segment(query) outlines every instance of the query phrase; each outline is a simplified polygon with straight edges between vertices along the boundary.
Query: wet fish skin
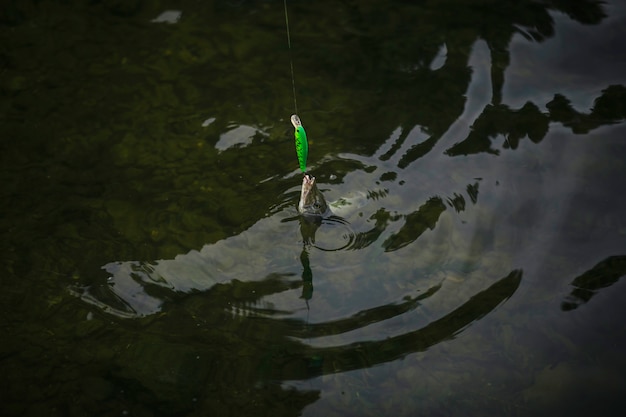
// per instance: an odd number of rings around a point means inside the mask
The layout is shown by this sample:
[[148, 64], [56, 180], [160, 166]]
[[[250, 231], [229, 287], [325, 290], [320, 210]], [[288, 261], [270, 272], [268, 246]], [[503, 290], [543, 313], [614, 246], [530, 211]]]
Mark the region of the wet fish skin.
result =
[[317, 187], [315, 177], [309, 174], [305, 174], [303, 178], [300, 201], [299, 200], [298, 209], [299, 213], [305, 216], [323, 217], [329, 215], [330, 211], [327, 203], [323, 195]]

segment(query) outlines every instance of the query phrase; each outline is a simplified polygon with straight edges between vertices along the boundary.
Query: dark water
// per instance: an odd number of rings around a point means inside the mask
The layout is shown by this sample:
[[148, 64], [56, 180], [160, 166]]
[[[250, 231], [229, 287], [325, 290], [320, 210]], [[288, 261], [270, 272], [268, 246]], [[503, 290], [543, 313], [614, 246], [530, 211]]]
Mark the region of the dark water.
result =
[[319, 226], [300, 221], [295, 208], [301, 183], [289, 119], [294, 106], [282, 1], [72, 1], [4, 2], [0, 10], [1, 291], [1, 416], [285, 416], [620, 415], [626, 405], [626, 306], [626, 183], [626, 5], [619, 1], [288, 2], [298, 110], [310, 140], [309, 168], [329, 201], [344, 198], [349, 202]]

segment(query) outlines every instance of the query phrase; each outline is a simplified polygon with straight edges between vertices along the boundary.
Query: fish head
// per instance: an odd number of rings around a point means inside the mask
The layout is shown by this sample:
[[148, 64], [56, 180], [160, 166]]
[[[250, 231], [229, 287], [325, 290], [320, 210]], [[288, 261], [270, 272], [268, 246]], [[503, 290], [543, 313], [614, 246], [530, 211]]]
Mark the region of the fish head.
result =
[[315, 177], [309, 174], [305, 174], [303, 178], [300, 199], [298, 206], [298, 210], [302, 215], [313, 216], [322, 216], [326, 214], [328, 207], [324, 197], [317, 187]]

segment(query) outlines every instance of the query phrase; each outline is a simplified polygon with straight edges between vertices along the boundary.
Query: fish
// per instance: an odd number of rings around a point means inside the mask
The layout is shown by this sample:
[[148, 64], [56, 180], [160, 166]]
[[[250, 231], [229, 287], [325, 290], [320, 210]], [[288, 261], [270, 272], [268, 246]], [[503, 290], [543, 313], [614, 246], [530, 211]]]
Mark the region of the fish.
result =
[[298, 211], [301, 215], [309, 217], [326, 217], [331, 214], [329, 207], [323, 195], [319, 190], [317, 186], [315, 177], [309, 174], [305, 174], [303, 178], [300, 199], [298, 205]]
[[306, 164], [308, 156], [308, 143], [306, 133], [302, 124], [299, 117], [294, 113], [291, 117], [291, 122], [295, 129], [294, 135], [295, 137], [295, 144], [297, 156], [300, 168], [302, 172], [306, 174]]

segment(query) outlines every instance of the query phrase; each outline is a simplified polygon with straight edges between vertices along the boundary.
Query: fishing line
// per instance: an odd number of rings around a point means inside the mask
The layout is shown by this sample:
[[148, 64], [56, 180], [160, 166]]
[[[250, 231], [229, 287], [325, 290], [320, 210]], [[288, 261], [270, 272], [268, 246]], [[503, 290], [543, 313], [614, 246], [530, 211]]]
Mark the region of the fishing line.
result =
[[290, 34], [288, 15], [287, 6], [287, 0], [284, 0], [284, 7], [286, 26], [287, 32], [287, 36], [289, 55], [290, 60], [291, 76], [293, 92], [294, 102], [295, 114], [298, 114], [297, 106], [296, 93], [295, 81], [293, 63], [291, 47]]

